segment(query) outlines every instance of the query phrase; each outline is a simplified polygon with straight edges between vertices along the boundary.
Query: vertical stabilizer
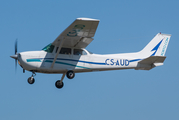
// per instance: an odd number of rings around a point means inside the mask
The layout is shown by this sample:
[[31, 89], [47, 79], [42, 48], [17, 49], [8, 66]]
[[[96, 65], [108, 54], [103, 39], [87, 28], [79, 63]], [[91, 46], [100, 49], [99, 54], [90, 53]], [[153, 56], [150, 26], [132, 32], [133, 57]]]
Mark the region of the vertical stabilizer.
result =
[[169, 42], [171, 35], [158, 33], [147, 45], [148, 46], [144, 47], [144, 49], [139, 52], [142, 57], [158, 56], [164, 56], [166, 52], [168, 44], [169, 44]]

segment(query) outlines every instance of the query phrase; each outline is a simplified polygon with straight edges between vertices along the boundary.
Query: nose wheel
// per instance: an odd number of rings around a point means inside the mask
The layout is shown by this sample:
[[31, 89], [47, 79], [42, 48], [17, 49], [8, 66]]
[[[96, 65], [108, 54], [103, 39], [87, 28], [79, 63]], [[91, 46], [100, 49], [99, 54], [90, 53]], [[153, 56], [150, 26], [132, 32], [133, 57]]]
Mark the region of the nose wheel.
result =
[[36, 81], [35, 80], [33, 77], [29, 77], [28, 79], [28, 83], [31, 84], [32, 84]]
[[35, 81], [34, 76], [36, 75], [35, 72], [32, 72], [32, 76], [27, 79], [29, 80], [27, 80], [29, 84], [33, 84]]

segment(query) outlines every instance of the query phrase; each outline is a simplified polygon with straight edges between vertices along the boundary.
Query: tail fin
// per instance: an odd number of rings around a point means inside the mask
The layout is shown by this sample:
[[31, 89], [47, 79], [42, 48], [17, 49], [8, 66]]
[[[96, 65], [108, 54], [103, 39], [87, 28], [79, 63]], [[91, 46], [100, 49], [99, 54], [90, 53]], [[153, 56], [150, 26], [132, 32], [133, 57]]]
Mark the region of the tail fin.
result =
[[164, 56], [166, 52], [167, 47], [170, 39], [171, 35], [158, 33], [147, 45], [146, 47], [139, 52], [141, 56], [142, 57], [146, 58], [152, 56]]
[[170, 39], [171, 35], [164, 34], [158, 33], [147, 45], [146, 47], [139, 52], [139, 54], [143, 59], [139, 62], [138, 63], [138, 64], [137, 68], [134, 69], [138, 70], [149, 70], [155, 67], [163, 65], [163, 63], [166, 57], [164, 56], [166, 52], [167, 47]]

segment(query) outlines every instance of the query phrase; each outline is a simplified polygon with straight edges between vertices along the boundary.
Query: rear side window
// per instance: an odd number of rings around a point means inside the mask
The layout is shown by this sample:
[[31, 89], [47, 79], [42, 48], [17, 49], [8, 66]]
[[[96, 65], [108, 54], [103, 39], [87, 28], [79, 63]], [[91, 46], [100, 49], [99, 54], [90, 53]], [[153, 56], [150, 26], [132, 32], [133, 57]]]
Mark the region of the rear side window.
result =
[[70, 55], [71, 53], [71, 48], [61, 48], [60, 53], [61, 54], [65, 54]]

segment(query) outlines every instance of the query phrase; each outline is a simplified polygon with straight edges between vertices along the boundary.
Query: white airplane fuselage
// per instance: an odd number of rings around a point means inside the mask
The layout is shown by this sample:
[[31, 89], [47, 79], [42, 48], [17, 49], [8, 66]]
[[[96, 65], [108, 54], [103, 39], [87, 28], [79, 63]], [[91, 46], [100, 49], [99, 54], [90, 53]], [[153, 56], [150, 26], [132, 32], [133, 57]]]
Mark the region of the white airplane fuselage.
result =
[[57, 80], [55, 84], [57, 88], [62, 88], [63, 86], [63, 82], [62, 82], [65, 76], [66, 75], [69, 79], [73, 79], [75, 75], [75, 73], [86, 72], [100, 71], [115, 70], [126, 69], [145, 70], [149, 70], [157, 66], [161, 66], [166, 58], [165, 54], [171, 35], [164, 34], [158, 33], [141, 51], [132, 53], [112, 54], [107, 54], [103, 55], [95, 54], [89, 52], [85, 49], [81, 48], [73, 48], [63, 47], [59, 50], [59, 46], [55, 46], [51, 44], [50, 44], [44, 48], [40, 51], [35, 51], [23, 52], [16, 54], [12, 56], [11, 57], [17, 60], [18, 60], [19, 65], [25, 70], [31, 71], [32, 72], [32, 76], [28, 78], [28, 82], [29, 84], [33, 84], [35, 80], [34, 77], [36, 72], [43, 73], [47, 73], [51, 74], [58, 73], [63, 74], [61, 78], [61, 80]]
[[95, 54], [91, 54], [87, 51], [84, 49], [85, 50], [87, 54], [85, 55], [74, 55], [70, 54], [70, 55], [63, 54], [59, 54], [53, 68], [51, 68], [51, 65], [56, 54], [57, 53], [49, 53], [42, 50], [43, 51], [35, 51], [25, 52], [19, 53], [20, 55], [18, 59], [21, 66], [25, 69], [29, 71], [33, 71], [43, 73], [63, 73], [69, 70], [72, 70], [77, 73], [80, 72], [102, 71], [108, 70], [127, 69], [131, 69], [136, 68], [139, 60], [141, 60], [141, 59], [138, 53], [117, 54], [101, 55]]
[[[97, 54], [93, 54], [89, 52], [85, 49], [69, 48], [61, 48], [66, 52], [57, 52], [58, 50], [58, 46], [53, 46], [51, 50], [49, 46], [40, 51], [36, 51], [22, 52], [18, 54], [18, 59], [19, 63], [23, 69], [30, 71], [44, 73], [65, 73], [70, 70], [74, 71], [76, 73], [82, 72], [103, 71], [108, 70], [129, 69], [134, 69], [149, 70], [157, 66], [163, 65], [163, 63], [166, 57], [163, 55], [165, 54], [168, 43], [169, 43], [170, 35], [165, 34], [161, 34], [159, 33], [150, 41], [148, 45], [141, 50], [142, 51], [132, 53], [114, 54], [101, 55]], [[81, 54], [76, 54], [76, 51], [80, 53]]]

